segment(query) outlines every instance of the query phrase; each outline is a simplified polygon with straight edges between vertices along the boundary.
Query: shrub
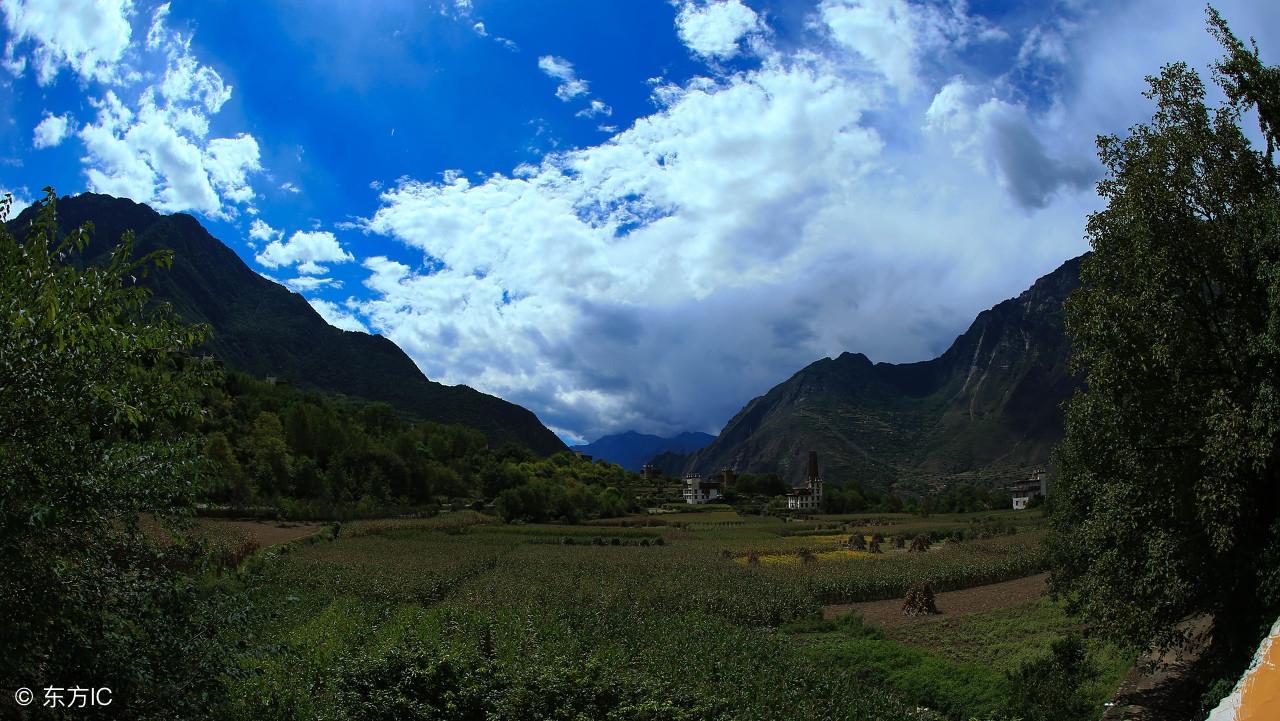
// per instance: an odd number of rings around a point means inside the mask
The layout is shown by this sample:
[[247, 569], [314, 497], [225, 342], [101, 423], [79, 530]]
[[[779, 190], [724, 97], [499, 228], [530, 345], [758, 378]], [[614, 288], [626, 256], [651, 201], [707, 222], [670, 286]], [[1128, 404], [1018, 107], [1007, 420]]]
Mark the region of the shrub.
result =
[[1028, 721], [1084, 721], [1095, 718], [1099, 715], [1090, 702], [1084, 687], [1098, 675], [1097, 667], [1088, 656], [1083, 642], [1079, 636], [1073, 634], [1053, 642], [1048, 656], [1026, 663], [1015, 672], [1008, 674], [1010, 692], [1009, 713]]

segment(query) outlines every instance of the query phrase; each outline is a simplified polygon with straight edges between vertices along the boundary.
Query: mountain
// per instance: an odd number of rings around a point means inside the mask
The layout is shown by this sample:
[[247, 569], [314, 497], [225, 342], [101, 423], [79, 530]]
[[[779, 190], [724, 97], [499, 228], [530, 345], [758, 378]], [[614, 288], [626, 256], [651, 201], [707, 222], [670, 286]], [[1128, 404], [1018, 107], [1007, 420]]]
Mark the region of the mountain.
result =
[[961, 481], [1002, 481], [1024, 476], [1033, 467], [1044, 464], [1063, 432], [1063, 404], [1077, 385], [1066, 369], [1070, 348], [1063, 331], [1063, 302], [1079, 284], [1080, 258], [1075, 258], [1034, 283], [1030, 289], [979, 314], [971, 326], [939, 358], [910, 364], [873, 363], [863, 354], [848, 353], [814, 362], [750, 403], [728, 422], [716, 441], [687, 460], [684, 469], [708, 474], [726, 467], [743, 472], [775, 472], [793, 482], [802, 480], [808, 450], [817, 450], [826, 481], [841, 485], [853, 481], [870, 487], [917, 491]]
[[[544, 456], [566, 448], [529, 410], [465, 386], [448, 386], [429, 380], [397, 345], [382, 336], [341, 330], [329, 325], [301, 296], [255, 273], [229, 248], [209, 234], [194, 217], [186, 214], [161, 215], [144, 205], [106, 195], [84, 194], [57, 200], [58, 220], [63, 233], [89, 220], [95, 225], [94, 240], [85, 251], [90, 263], [104, 257], [127, 229], [135, 231], [137, 256], [163, 247], [174, 250], [173, 267], [144, 279], [158, 301], [168, 301], [187, 322], [209, 323], [214, 333], [206, 348], [229, 368], [261, 377], [273, 376], [297, 386], [385, 402], [418, 419], [469, 425], [483, 431], [492, 443], [517, 442]], [[37, 210], [33, 206], [11, 222], [11, 231], [21, 238]]]
[[589, 444], [571, 447], [572, 449], [616, 464], [633, 471], [639, 472], [643, 465], [658, 455], [667, 453], [688, 454], [703, 448], [715, 440], [715, 436], [699, 432], [685, 432], [669, 438], [629, 431], [624, 433], [605, 436]]

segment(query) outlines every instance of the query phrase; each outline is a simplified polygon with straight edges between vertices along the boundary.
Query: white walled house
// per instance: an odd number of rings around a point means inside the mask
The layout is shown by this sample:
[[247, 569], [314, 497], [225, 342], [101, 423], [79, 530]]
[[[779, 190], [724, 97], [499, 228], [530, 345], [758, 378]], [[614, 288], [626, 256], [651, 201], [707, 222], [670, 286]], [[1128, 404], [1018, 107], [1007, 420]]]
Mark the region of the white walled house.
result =
[[1032, 472], [1028, 479], [1015, 482], [1006, 487], [1012, 498], [1012, 509], [1017, 510], [1024, 510], [1028, 508], [1031, 501], [1035, 496], [1047, 497], [1048, 486], [1047, 475], [1043, 469], [1038, 469]]
[[794, 487], [787, 495], [788, 510], [819, 510], [822, 504], [823, 482], [819, 471], [816, 452], [810, 450], [807, 477], [803, 485]]
[[683, 496], [687, 504], [702, 504], [715, 502], [723, 498], [723, 482], [719, 480], [704, 480], [700, 474], [690, 473], [684, 477]]

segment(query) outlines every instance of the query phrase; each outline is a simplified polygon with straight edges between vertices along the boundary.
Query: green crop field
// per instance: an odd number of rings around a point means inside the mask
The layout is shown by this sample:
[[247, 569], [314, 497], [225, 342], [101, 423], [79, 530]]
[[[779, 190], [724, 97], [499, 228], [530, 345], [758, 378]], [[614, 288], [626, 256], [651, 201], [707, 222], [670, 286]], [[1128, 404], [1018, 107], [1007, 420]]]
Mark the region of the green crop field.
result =
[[[240, 574], [252, 601], [252, 636], [234, 684], [237, 712], [244, 718], [527, 718], [515, 710], [535, 696], [554, 706], [544, 718], [729, 719], [823, 718], [838, 719], [945, 719], [962, 710], [1001, 711], [995, 701], [938, 698], [867, 673], [868, 662], [836, 662], [850, 651], [830, 642], [817, 644], [793, 629], [817, 622], [823, 604], [899, 597], [906, 585], [927, 580], [940, 590], [973, 586], [1041, 571], [1040, 530], [936, 545], [923, 554], [891, 549], [879, 555], [837, 551], [839, 534], [795, 535], [798, 524], [716, 511], [714, 523], [639, 527], [635, 518], [589, 525], [505, 524], [469, 511], [430, 519], [351, 522], [333, 540], [328, 534], [260, 554]], [[1040, 630], [1024, 639], [1010, 633], [1001, 644], [950, 643], [946, 636], [882, 638], [875, 643], [946, 669], [986, 665], [983, 678], [995, 678], [1012, 666], [991, 666], [989, 659], [1031, 659], [1044, 652], [1049, 637], [1068, 630], [1059, 620], [1045, 625], [1043, 608], [1035, 605], [1028, 620]], [[441, 703], [457, 710], [476, 703], [480, 716], [413, 709], [408, 697], [422, 698], [423, 666], [481, 685], [472, 697], [458, 691]], [[787, 563], [747, 563], [748, 555], [764, 553], [797, 559]], [[799, 559], [803, 547], [818, 551], [810, 560]]]

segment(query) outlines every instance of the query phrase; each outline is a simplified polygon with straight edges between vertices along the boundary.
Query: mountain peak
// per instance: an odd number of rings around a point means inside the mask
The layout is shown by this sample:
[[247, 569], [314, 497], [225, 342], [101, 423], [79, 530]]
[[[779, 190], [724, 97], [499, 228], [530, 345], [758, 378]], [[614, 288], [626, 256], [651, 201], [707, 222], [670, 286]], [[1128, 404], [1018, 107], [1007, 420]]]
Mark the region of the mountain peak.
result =
[[1079, 284], [1080, 258], [1071, 259], [1021, 293], [982, 312], [942, 355], [931, 360], [907, 364], [875, 363], [861, 353], [847, 352], [812, 363], [764, 395], [752, 400], [727, 424], [715, 442], [688, 459], [685, 469], [709, 474], [726, 466], [742, 472], [774, 472], [791, 481], [802, 480], [808, 451], [818, 450], [828, 481], [918, 490], [927, 484], [960, 479], [977, 480], [1019, 476], [1026, 468], [1043, 464], [1064, 430], [1061, 406], [1076, 386], [1067, 370], [1069, 347], [1063, 331], [1062, 305]]
[[[564, 445], [527, 409], [464, 386], [447, 386], [429, 380], [400, 348], [384, 337], [343, 331], [326, 323], [304, 298], [250, 269], [235, 252], [208, 233], [195, 217], [187, 214], [162, 215], [143, 204], [107, 195], [89, 193], [57, 199], [58, 223], [64, 233], [86, 222], [93, 222], [96, 232], [87, 253], [88, 262], [100, 262], [127, 229], [135, 232], [138, 256], [160, 248], [174, 251], [174, 264], [166, 271], [149, 275], [144, 281], [159, 301], [168, 301], [187, 322], [210, 324], [214, 333], [206, 348], [230, 368], [261, 377], [273, 376], [298, 386], [388, 403], [405, 413], [424, 420], [468, 425], [483, 431], [493, 444], [513, 441], [545, 455], [564, 449]], [[37, 210], [28, 208], [11, 223], [11, 230], [21, 238]]]

